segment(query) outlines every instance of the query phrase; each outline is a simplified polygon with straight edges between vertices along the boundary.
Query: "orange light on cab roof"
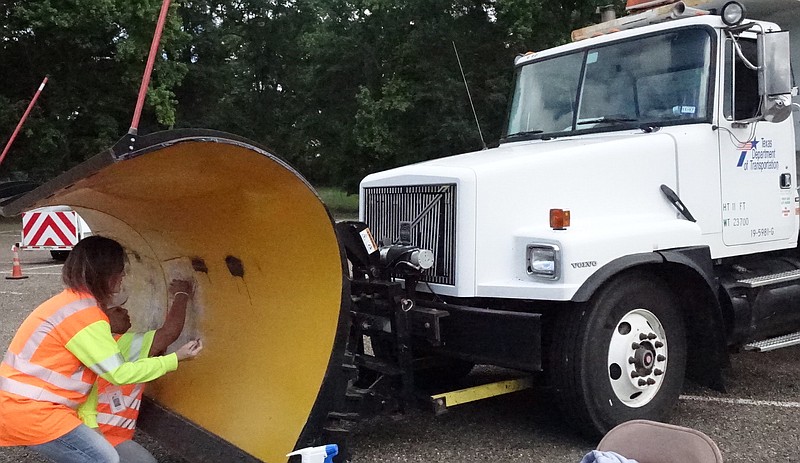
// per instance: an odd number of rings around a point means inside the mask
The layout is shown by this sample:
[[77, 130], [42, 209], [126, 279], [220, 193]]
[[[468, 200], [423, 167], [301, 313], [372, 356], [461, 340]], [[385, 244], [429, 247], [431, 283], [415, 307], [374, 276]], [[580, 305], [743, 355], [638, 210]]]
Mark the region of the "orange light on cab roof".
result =
[[570, 226], [570, 211], [562, 209], [550, 209], [550, 227], [556, 230], [561, 230], [565, 229]]

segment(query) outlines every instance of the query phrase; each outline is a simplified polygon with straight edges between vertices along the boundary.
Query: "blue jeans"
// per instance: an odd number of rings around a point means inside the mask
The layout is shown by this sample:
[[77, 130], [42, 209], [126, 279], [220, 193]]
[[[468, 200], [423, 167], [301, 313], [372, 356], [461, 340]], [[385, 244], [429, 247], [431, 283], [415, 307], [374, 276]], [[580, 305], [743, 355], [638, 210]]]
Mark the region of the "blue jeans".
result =
[[120, 463], [119, 455], [112, 445], [99, 433], [85, 425], [80, 425], [72, 431], [47, 443], [31, 446], [29, 448], [52, 461], [58, 463]]

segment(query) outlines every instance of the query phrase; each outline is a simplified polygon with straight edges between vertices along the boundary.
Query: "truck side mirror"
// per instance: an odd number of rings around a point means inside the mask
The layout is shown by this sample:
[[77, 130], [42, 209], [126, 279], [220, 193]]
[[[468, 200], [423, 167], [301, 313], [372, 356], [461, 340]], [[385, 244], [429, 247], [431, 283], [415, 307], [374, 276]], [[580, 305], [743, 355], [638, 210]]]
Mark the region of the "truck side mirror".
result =
[[791, 95], [793, 90], [790, 60], [790, 40], [788, 31], [776, 31], [758, 34], [759, 70], [759, 91], [763, 104], [763, 117], [765, 121], [777, 123], [783, 121], [791, 115], [792, 107]]

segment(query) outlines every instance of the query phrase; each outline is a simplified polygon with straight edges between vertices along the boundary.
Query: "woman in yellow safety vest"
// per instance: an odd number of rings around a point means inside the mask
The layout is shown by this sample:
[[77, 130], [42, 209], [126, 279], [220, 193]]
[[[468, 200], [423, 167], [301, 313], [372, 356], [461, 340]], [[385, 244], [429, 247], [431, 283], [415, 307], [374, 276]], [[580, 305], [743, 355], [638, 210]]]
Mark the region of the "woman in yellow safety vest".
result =
[[115, 385], [148, 382], [176, 369], [179, 361], [193, 358], [203, 349], [200, 341], [189, 342], [172, 354], [129, 362], [125, 361], [112, 335], [106, 311], [121, 286], [126, 260], [124, 249], [116, 241], [98, 236], [91, 236], [80, 241], [72, 250], [62, 269], [62, 279], [67, 289], [38, 306], [19, 327], [0, 365], [0, 446], [26, 446], [58, 463], [118, 463], [120, 458], [115, 448], [99, 434], [81, 422], [76, 410], [86, 399], [98, 376]]

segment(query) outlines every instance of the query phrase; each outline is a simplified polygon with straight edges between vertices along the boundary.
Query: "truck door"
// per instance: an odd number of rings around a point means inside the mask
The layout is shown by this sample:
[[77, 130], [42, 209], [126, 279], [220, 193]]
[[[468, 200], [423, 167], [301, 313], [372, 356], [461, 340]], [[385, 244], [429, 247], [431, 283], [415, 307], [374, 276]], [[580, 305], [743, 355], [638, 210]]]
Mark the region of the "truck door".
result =
[[[726, 246], [733, 246], [789, 239], [797, 236], [796, 223], [796, 212], [795, 145], [791, 118], [781, 123], [771, 123], [763, 121], [746, 123], [737, 122], [760, 116], [758, 72], [749, 68], [735, 53], [733, 40], [726, 38], [723, 44], [724, 60], [722, 102], [718, 118], [719, 155], [721, 176], [721, 201], [723, 241]], [[758, 65], [756, 39], [738, 38], [744, 56], [753, 64]]]

